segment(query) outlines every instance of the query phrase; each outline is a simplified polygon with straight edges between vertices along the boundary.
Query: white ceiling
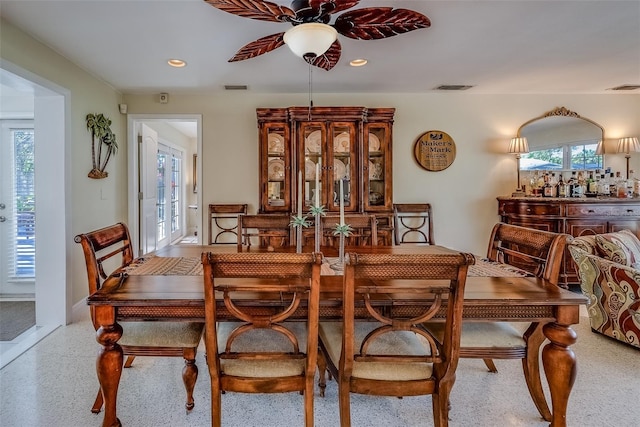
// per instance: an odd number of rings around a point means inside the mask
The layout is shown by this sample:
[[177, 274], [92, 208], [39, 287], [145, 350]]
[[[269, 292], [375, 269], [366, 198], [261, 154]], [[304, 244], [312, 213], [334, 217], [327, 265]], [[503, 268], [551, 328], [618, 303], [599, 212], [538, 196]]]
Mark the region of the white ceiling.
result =
[[[313, 69], [313, 92], [380, 93], [428, 93], [440, 84], [462, 84], [475, 85], [467, 93], [529, 94], [534, 93], [599, 94], [622, 84], [640, 84], [640, 0], [614, 1], [579, 0], [561, 1], [534, 0], [484, 1], [362, 0], [357, 7], [392, 6], [420, 11], [431, 19], [432, 27], [382, 40], [361, 41], [339, 36], [343, 49], [342, 58], [332, 71]], [[253, 92], [306, 92], [308, 88], [308, 65], [285, 47], [253, 59], [232, 63], [226, 62], [241, 46], [258, 38], [290, 28], [289, 24], [264, 22], [235, 16], [213, 8], [201, 0], [154, 0], [14, 1], [0, 0], [2, 17], [124, 93], [204, 93], [224, 90], [224, 85], [247, 85]], [[170, 68], [165, 61], [175, 57], [187, 60], [188, 66], [182, 69]], [[351, 68], [347, 61], [359, 57], [368, 58], [369, 66]], [[278, 3], [289, 5], [289, 1], [273, 0]]]

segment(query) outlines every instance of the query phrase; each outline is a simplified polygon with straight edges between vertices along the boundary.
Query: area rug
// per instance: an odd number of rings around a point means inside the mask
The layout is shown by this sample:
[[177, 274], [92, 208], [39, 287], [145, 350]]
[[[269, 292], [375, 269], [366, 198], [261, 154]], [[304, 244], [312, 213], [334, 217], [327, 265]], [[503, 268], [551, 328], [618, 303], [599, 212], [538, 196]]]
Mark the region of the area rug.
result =
[[4, 301], [0, 303], [0, 341], [11, 341], [28, 329], [35, 325], [35, 301]]

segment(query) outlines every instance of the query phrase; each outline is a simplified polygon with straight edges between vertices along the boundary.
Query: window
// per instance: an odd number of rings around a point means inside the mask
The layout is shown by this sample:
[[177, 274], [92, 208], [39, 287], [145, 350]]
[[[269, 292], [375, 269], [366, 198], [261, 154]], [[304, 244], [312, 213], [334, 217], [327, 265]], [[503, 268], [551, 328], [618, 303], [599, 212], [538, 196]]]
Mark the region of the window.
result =
[[3, 280], [33, 280], [35, 276], [35, 179], [34, 136], [33, 121], [2, 122], [2, 147], [3, 151], [2, 168], [2, 186], [1, 190], [3, 207], [1, 215], [6, 218], [1, 237], [3, 266]]
[[182, 172], [182, 152], [159, 142], [157, 157], [157, 231], [158, 247], [162, 247], [174, 240], [182, 235], [182, 212], [183, 208], [182, 195], [182, 185], [183, 181]]
[[521, 170], [593, 170], [603, 168], [603, 156], [596, 153], [597, 143], [588, 142], [579, 144], [570, 144], [559, 147], [547, 148], [530, 152], [522, 155], [521, 162]]

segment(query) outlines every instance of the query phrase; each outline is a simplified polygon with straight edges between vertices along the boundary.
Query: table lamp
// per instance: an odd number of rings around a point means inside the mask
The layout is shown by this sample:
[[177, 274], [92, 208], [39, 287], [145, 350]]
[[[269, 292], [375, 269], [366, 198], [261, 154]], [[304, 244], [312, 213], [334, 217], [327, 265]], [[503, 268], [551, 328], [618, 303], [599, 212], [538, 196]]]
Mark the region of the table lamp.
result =
[[520, 163], [521, 153], [528, 153], [529, 149], [527, 139], [524, 137], [516, 137], [511, 139], [508, 152], [511, 153], [516, 153], [517, 165], [517, 183], [516, 192], [513, 193], [512, 196], [524, 196], [520, 182]]
[[629, 177], [629, 169], [630, 153], [635, 152], [640, 152], [640, 145], [638, 141], [638, 138], [634, 137], [626, 137], [620, 139], [618, 143], [617, 152], [620, 153], [625, 153], [626, 163], [626, 179], [630, 178]]

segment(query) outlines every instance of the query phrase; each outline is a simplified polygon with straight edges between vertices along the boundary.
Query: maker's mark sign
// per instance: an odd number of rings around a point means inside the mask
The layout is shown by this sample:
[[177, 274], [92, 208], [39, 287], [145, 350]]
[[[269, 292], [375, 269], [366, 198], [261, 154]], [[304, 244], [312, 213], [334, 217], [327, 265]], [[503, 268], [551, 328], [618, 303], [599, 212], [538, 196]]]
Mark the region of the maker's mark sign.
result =
[[431, 130], [422, 134], [417, 140], [414, 147], [414, 154], [417, 161], [424, 169], [431, 171], [440, 171], [449, 167], [455, 159], [456, 155], [456, 148], [455, 143], [451, 137], [446, 133], [438, 130]]

